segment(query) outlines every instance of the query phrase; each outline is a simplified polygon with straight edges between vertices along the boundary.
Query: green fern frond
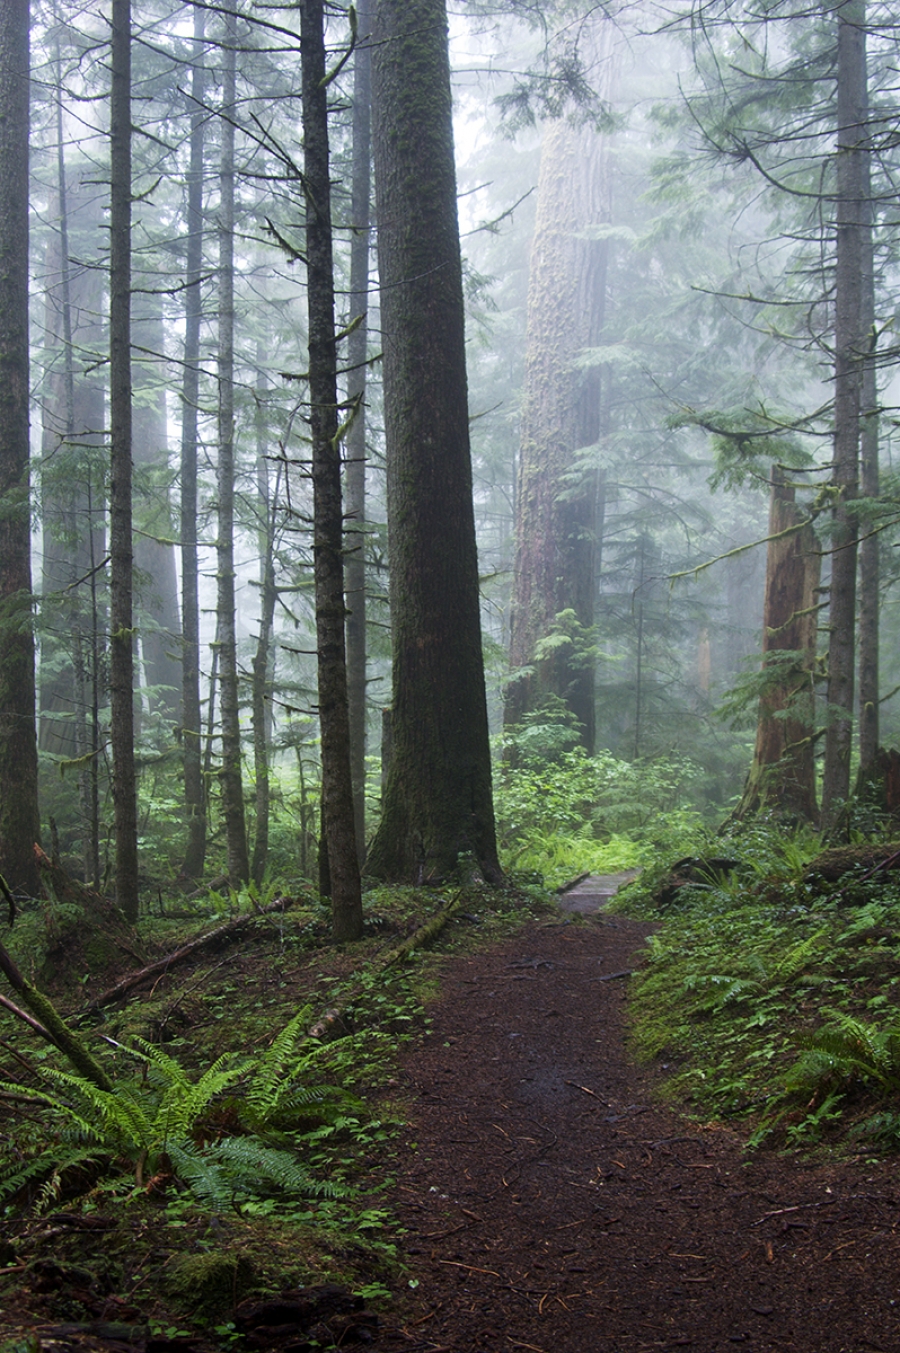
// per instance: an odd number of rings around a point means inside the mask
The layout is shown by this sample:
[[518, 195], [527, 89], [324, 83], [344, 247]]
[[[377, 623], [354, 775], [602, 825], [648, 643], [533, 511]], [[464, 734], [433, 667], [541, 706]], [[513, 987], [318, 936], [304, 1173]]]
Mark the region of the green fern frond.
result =
[[253, 1070], [247, 1093], [248, 1100], [255, 1105], [264, 1105], [277, 1096], [279, 1089], [284, 1083], [287, 1065], [298, 1041], [308, 1027], [312, 1012], [311, 1007], [306, 1006], [294, 1016], [275, 1038], [270, 1046], [260, 1057]]
[[57, 1146], [44, 1150], [30, 1160], [23, 1162], [12, 1162], [0, 1168], [0, 1202], [14, 1196], [29, 1184], [50, 1179], [55, 1175], [61, 1179], [65, 1173], [77, 1167], [98, 1166], [108, 1158], [105, 1152], [95, 1148], [73, 1147], [66, 1151]]

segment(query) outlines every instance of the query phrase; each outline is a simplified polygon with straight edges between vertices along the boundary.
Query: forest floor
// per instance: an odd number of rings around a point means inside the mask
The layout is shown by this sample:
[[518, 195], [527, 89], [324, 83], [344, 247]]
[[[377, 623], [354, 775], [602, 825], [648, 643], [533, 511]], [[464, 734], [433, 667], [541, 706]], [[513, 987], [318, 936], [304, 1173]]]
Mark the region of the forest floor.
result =
[[[628, 978], [651, 927], [601, 909], [618, 879], [600, 886], [590, 880], [563, 898], [558, 913], [536, 912], [524, 927], [475, 952], [471, 943], [437, 964], [440, 992], [429, 1005], [430, 1028], [407, 1047], [390, 1091], [406, 1122], [383, 1167], [393, 1180], [379, 1202], [399, 1218], [401, 1268], [369, 1274], [394, 1290], [376, 1318], [343, 1316], [330, 1325], [342, 1347], [370, 1341], [384, 1353], [463, 1353], [523, 1349], [538, 1353], [626, 1353], [648, 1349], [798, 1351], [900, 1350], [900, 1189], [895, 1162], [748, 1154], [739, 1131], [687, 1119], [664, 1105], [658, 1070], [641, 1070], [628, 1053], [626, 1019]], [[145, 1273], [172, 1263], [172, 1245], [210, 1247], [209, 1222], [201, 1234], [187, 1217], [183, 1232], [155, 1232], [151, 1211], [49, 1216], [0, 1232], [0, 1353], [158, 1353], [246, 1347], [300, 1353], [327, 1345], [328, 1313], [316, 1330], [262, 1316], [244, 1344], [233, 1323], [202, 1335], [141, 1297]], [[244, 1242], [241, 1222], [223, 1216], [215, 1228], [223, 1248]], [[241, 954], [242, 982], [275, 981], [272, 970]], [[304, 1262], [286, 1236], [279, 1261], [284, 1275]], [[302, 990], [304, 969], [277, 976]], [[356, 1285], [368, 1276], [362, 1260]]]
[[378, 1343], [385, 1353], [459, 1353], [474, 1349], [531, 1350], [535, 1353], [617, 1353], [686, 1348], [705, 1353], [742, 1347], [754, 1353], [900, 1349], [900, 1193], [895, 1162], [812, 1160], [766, 1152], [747, 1156], [741, 1135], [721, 1126], [688, 1121], [660, 1104], [657, 1077], [634, 1066], [626, 1045], [627, 970], [636, 963], [648, 926], [602, 914], [538, 922], [487, 953], [455, 959], [445, 971], [429, 1037], [406, 1058], [403, 1073], [411, 1102], [394, 1202], [402, 1222], [414, 1297], [403, 1325], [383, 1328]]

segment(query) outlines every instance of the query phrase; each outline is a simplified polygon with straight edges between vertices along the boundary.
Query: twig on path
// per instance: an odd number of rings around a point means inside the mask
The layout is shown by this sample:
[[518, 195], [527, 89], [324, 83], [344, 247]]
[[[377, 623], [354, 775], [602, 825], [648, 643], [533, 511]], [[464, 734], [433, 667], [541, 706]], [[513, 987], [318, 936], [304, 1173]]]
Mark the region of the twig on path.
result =
[[594, 982], [606, 982], [629, 977], [634, 974], [632, 969], [626, 969], [603, 975], [588, 980]]
[[444, 1265], [456, 1267], [470, 1271], [497, 1277], [501, 1280], [501, 1275], [495, 1271], [482, 1268], [455, 1261], [441, 1259], [437, 1261]]
[[564, 1084], [580, 1090], [591, 1097], [599, 1100], [600, 1097], [593, 1091], [587, 1087], [573, 1081], [566, 1080]]
[[760, 1225], [767, 1220], [775, 1217], [802, 1210], [819, 1208], [833, 1205], [837, 1200], [835, 1197], [824, 1201], [799, 1205], [795, 1205], [771, 1211], [765, 1214], [751, 1225], [754, 1227]]

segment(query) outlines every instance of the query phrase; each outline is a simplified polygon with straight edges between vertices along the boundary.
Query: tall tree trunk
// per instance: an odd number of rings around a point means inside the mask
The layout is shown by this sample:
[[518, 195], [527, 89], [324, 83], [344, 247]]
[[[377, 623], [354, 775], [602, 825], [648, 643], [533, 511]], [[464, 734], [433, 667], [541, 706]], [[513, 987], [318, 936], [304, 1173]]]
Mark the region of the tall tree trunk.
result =
[[368, 0], [361, 0], [357, 7], [359, 40], [355, 53], [353, 104], [353, 171], [351, 208], [350, 319], [359, 322], [348, 339], [347, 362], [349, 369], [347, 385], [348, 401], [355, 406], [355, 415], [346, 439], [346, 509], [350, 525], [347, 533], [345, 576], [347, 604], [346, 639], [352, 782], [357, 853], [361, 865], [365, 855], [365, 772], [367, 705], [366, 573], [365, 564], [366, 524], [366, 449], [367, 425], [365, 400], [367, 371], [371, 174], [371, 49], [369, 43], [372, 10]]
[[133, 417], [132, 442], [133, 461], [138, 474], [150, 478], [150, 493], [138, 497], [139, 529], [135, 539], [136, 596], [141, 605], [140, 642], [144, 683], [154, 691], [148, 702], [150, 715], [161, 714], [170, 724], [181, 720], [180, 666], [176, 654], [181, 642], [178, 606], [178, 584], [168, 482], [168, 425], [165, 394], [163, 313], [158, 298], [144, 295], [133, 305], [132, 324], [133, 341], [140, 357], [132, 376], [136, 396]]
[[[866, 137], [862, 187], [863, 193], [861, 231], [861, 247], [863, 266], [862, 291], [862, 326], [865, 336], [865, 362], [862, 379], [862, 413], [860, 479], [861, 495], [870, 500], [876, 499], [880, 491], [879, 460], [879, 419], [877, 377], [875, 275], [871, 185], [871, 142], [868, 124], [868, 92], [865, 88]], [[879, 618], [880, 536], [868, 528], [859, 544], [859, 761], [858, 784], [874, 769], [879, 743]]]
[[84, 878], [99, 887], [99, 793], [101, 732], [99, 718], [103, 618], [99, 602], [98, 573], [106, 554], [102, 500], [105, 387], [98, 371], [105, 337], [100, 317], [105, 307], [101, 274], [91, 267], [72, 269], [72, 247], [78, 256], [91, 257], [100, 251], [100, 216], [94, 193], [88, 195], [68, 185], [64, 146], [60, 62], [57, 49], [57, 153], [58, 233], [48, 247], [46, 261], [47, 288], [44, 309], [45, 345], [52, 355], [45, 370], [42, 395], [41, 515], [42, 519], [42, 578], [39, 748], [55, 756], [91, 759], [79, 773]]
[[820, 556], [819, 545], [811, 525], [797, 529], [803, 517], [795, 502], [795, 491], [779, 468], [773, 465], [763, 626], [763, 669], [770, 668], [773, 676], [760, 700], [753, 761], [735, 818], [743, 818], [766, 810], [812, 823], [817, 817], [814, 748], [814, 684]]
[[480, 621], [479, 590], [468, 422], [463, 299], [458, 228], [445, 0], [378, 0], [373, 51], [373, 131], [382, 315], [393, 669], [393, 750], [380, 821], [365, 868], [376, 877], [414, 882], [451, 876], [464, 853], [472, 856], [490, 881], [503, 877], [497, 860]]
[[243, 794], [236, 639], [234, 541], [234, 213], [235, 206], [234, 131], [237, 27], [234, 12], [226, 12], [224, 19], [223, 115], [220, 120], [221, 138], [219, 228], [218, 437], [217, 486], [218, 508], [217, 568], [217, 639], [221, 696], [222, 758], [220, 780], [230, 882], [234, 888], [247, 881], [250, 873]]
[[35, 704], [35, 670], [30, 553], [29, 444], [28, 255], [29, 69], [30, 12], [28, 0], [7, 0], [0, 8], [0, 217], [0, 791], [0, 871], [11, 889], [37, 897], [41, 886], [33, 847], [39, 833]]
[[323, 833], [330, 875], [333, 935], [337, 941], [357, 939], [362, 933], [361, 887], [354, 828], [344, 629], [343, 529], [334, 314], [334, 290], [323, 0], [303, 0], [301, 11], [301, 54], [307, 278], [310, 410], [314, 504], [314, 559], [319, 713], [321, 740]]
[[182, 871], [190, 879], [203, 874], [206, 848], [206, 812], [202, 760], [197, 512], [198, 508], [198, 427], [200, 328], [202, 319], [203, 201], [205, 72], [203, 67], [204, 11], [199, 5], [194, 11], [194, 42], [191, 81], [191, 131], [187, 202], [187, 238], [184, 358], [182, 396], [181, 477], [180, 517], [182, 581], [182, 637], [183, 770], [187, 839]]
[[261, 884], [265, 874], [268, 856], [270, 805], [269, 762], [272, 650], [272, 633], [277, 593], [274, 564], [276, 531], [282, 463], [278, 462], [274, 486], [270, 491], [266, 450], [266, 431], [263, 401], [265, 381], [261, 363], [262, 355], [258, 348], [257, 356], [260, 363], [257, 391], [257, 469], [259, 492], [258, 510], [263, 516], [263, 527], [259, 533], [260, 553], [260, 608], [259, 629], [252, 671], [252, 716], [256, 806], [254, 841], [251, 871], [254, 882]]
[[838, 37], [836, 194], [835, 341], [834, 384], [834, 484], [840, 495], [833, 514], [826, 725], [821, 816], [828, 827], [849, 795], [854, 684], [857, 545], [858, 532], [854, 504], [858, 491], [860, 424], [866, 343], [863, 291], [865, 223], [869, 212], [866, 190], [866, 142], [867, 74], [864, 0], [847, 0], [837, 12]]
[[112, 26], [110, 269], [110, 405], [111, 423], [110, 546], [111, 631], [110, 646], [111, 739], [113, 762], [116, 876], [116, 899], [128, 919], [135, 920], [138, 914], [137, 804], [134, 747], [132, 578], [133, 570], [132, 532], [131, 369], [131, 23], [130, 0], [112, 0]]
[[604, 324], [608, 241], [590, 238], [590, 227], [610, 221], [608, 169], [603, 141], [594, 130], [579, 130], [560, 120], [546, 129], [541, 156], [537, 213], [530, 261], [525, 384], [516, 501], [514, 578], [511, 611], [510, 664], [513, 671], [507, 694], [505, 723], [515, 724], [550, 697], [561, 699], [578, 720], [582, 744], [592, 752], [595, 738], [594, 664], [578, 652], [578, 645], [557, 646], [550, 657], [538, 658], [536, 650], [561, 612], [573, 612], [578, 625], [589, 631], [594, 621], [597, 475], [588, 462], [579, 464], [578, 451], [597, 442], [600, 430], [601, 376], [598, 368], [578, 369], [579, 355], [598, 341]]

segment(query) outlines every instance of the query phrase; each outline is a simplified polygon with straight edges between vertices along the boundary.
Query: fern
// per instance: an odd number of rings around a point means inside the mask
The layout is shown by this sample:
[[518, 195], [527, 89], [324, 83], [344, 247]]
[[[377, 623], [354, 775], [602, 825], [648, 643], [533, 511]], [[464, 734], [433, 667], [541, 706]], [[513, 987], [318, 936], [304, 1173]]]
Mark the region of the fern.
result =
[[894, 1023], [882, 1028], [835, 1010], [827, 1009], [823, 1012], [832, 1019], [833, 1024], [797, 1041], [805, 1051], [791, 1072], [789, 1084], [792, 1088], [813, 1088], [818, 1091], [836, 1083], [858, 1081], [875, 1086], [888, 1095], [900, 1090], [900, 1024]]
[[202, 1150], [188, 1144], [173, 1146], [169, 1153], [171, 1165], [196, 1197], [211, 1206], [218, 1208], [244, 1200], [272, 1195], [291, 1198], [327, 1197], [332, 1198], [346, 1196], [349, 1190], [313, 1178], [291, 1152], [266, 1146], [252, 1139], [231, 1137]]
[[57, 1142], [51, 1147], [46, 1147], [26, 1161], [9, 1161], [0, 1166], [0, 1202], [6, 1201], [33, 1184], [43, 1184], [54, 1178], [63, 1181], [67, 1172], [87, 1167], [94, 1170], [108, 1162], [108, 1154], [98, 1148], [87, 1148], [74, 1144], [67, 1149]]

